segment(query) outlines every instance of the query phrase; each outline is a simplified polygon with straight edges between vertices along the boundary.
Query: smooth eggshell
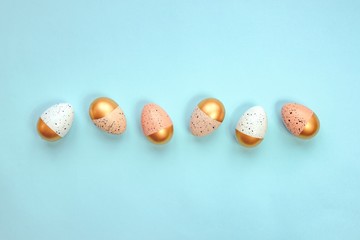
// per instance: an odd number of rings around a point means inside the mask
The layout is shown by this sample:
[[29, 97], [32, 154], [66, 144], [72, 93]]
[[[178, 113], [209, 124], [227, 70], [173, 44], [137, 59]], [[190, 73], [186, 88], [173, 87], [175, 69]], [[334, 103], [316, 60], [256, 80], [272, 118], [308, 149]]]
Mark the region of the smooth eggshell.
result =
[[74, 117], [74, 113], [73, 108], [70, 104], [66, 103], [61, 103], [52, 106], [45, 111], [40, 117], [43, 122], [58, 135], [62, 138], [63, 137], [67, 134], [71, 127], [73, 122]]
[[159, 106], [157, 104], [151, 103], [146, 105], [145, 105], [142, 111], [141, 122], [144, 135], [147, 136], [154, 134], [165, 128], [171, 127], [173, 124], [171, 119], [167, 113]]
[[267, 129], [267, 117], [264, 109], [260, 106], [256, 106], [247, 110], [240, 118], [235, 129], [242, 133], [255, 138], [263, 139], [266, 133]]

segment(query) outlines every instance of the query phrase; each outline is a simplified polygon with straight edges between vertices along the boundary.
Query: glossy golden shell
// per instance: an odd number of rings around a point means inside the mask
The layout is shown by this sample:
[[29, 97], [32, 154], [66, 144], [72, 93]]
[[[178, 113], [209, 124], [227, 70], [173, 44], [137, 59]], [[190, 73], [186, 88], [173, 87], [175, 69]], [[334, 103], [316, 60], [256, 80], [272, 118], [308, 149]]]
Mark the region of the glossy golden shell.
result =
[[165, 144], [168, 142], [169, 142], [173, 135], [173, 126], [169, 126], [171, 127], [161, 129], [161, 130], [155, 133], [148, 136], [147, 137], [149, 140], [150, 141], [155, 144]]
[[56, 133], [46, 124], [45, 123], [40, 117], [37, 124], [37, 130], [39, 134], [44, 140], [51, 141], [51, 142], [56, 141], [62, 138]]
[[116, 108], [118, 107], [118, 104], [116, 102], [109, 98], [105, 97], [101, 97], [96, 99], [91, 103], [89, 110], [89, 114], [92, 120], [97, 119], [103, 118], [104, 117], [110, 113]]
[[221, 122], [224, 120], [225, 116], [225, 108], [223, 104], [218, 100], [214, 98], [209, 98], [202, 100], [198, 105], [199, 109], [200, 109], [205, 113], [211, 118], [217, 121]]
[[305, 126], [305, 127], [298, 137], [304, 139], [309, 139], [315, 136], [318, 132], [320, 128], [320, 123], [318, 118], [316, 114], [314, 113], [313, 113], [311, 118], [308, 121]]
[[250, 148], [254, 147], [258, 145], [262, 142], [263, 139], [259, 138], [254, 138], [256, 137], [249, 136], [237, 130], [235, 130], [235, 135], [238, 142], [240, 144], [246, 147]]

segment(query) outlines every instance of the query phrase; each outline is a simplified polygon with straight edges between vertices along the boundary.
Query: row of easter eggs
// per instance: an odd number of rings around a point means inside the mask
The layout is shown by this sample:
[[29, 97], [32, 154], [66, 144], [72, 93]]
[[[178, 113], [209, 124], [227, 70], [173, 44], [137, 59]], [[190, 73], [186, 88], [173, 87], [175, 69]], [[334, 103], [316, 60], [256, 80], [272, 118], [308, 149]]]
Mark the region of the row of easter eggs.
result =
[[[38, 121], [37, 128], [40, 136], [44, 139], [50, 141], [56, 141], [64, 137], [71, 128], [74, 117], [73, 107], [67, 103], [62, 103], [51, 106], [40, 117]], [[194, 136], [200, 137], [208, 135], [215, 131], [221, 124], [225, 117], [225, 110], [224, 106], [218, 99], [212, 98], [208, 98], [201, 101], [194, 109], [190, 119], [189, 128], [191, 132]], [[308, 108], [300, 104], [294, 103], [288, 103], [283, 106], [281, 111], [283, 123], [290, 133], [298, 137], [305, 139], [309, 139], [316, 135], [320, 127], [319, 119], [314, 112]], [[122, 134], [126, 129], [126, 118], [124, 113], [117, 103], [113, 100], [105, 97], [94, 99], [89, 108], [89, 115], [95, 125], [100, 129], [110, 134]], [[144, 135], [154, 144], [165, 144], [171, 139], [174, 131], [173, 123], [167, 112], [158, 105], [153, 103], [149, 103], [143, 107], [141, 119], [141, 123]], [[245, 147], [254, 147], [261, 143], [265, 136], [267, 129], [267, 118], [265, 110], [260, 106], [254, 106], [243, 113], [236, 126], [235, 135], [238, 142]]]

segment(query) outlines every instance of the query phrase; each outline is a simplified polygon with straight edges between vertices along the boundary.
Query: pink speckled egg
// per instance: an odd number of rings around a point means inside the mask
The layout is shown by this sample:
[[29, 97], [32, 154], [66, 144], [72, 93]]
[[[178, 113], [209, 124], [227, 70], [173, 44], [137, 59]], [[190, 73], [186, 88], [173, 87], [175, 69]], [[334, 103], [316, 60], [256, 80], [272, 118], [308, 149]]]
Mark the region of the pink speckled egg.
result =
[[283, 123], [290, 133], [300, 138], [305, 139], [309, 139], [315, 136], [318, 132], [320, 128], [320, 124], [319, 120], [317, 116], [313, 111], [306, 107], [300, 104], [294, 103], [288, 103], [283, 106], [281, 111]]
[[114, 100], [106, 97], [101, 97], [94, 100], [91, 104], [89, 108], [89, 114], [94, 124], [100, 129], [108, 133], [113, 134], [119, 135], [123, 133], [126, 129], [126, 120], [125, 115], [123, 111]]
[[148, 138], [148, 140], [155, 144], [164, 144], [168, 142], [172, 138], [173, 134], [173, 124], [171, 119], [167, 113], [161, 107], [153, 103], [145, 105], [142, 111], [141, 122], [144, 135]]
[[218, 99], [212, 98], [208, 98], [201, 101], [195, 108], [192, 113], [189, 126], [191, 133], [195, 136], [200, 137], [208, 135], [215, 131], [219, 127], [223, 121], [225, 117], [225, 110], [224, 106]]

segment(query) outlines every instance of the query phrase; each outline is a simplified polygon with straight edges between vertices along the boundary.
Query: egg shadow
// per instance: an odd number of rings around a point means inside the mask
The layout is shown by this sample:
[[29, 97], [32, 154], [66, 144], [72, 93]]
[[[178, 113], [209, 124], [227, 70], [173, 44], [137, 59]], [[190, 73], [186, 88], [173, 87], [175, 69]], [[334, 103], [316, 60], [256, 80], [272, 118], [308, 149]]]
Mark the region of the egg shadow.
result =
[[56, 149], [60, 148], [65, 144], [68, 142], [67, 138], [70, 132], [63, 138], [59, 139], [59, 140], [54, 142], [48, 141], [42, 138], [37, 131], [37, 125], [38, 121], [41, 116], [47, 109], [56, 104], [62, 103], [66, 103], [69, 101], [65, 101], [61, 99], [56, 99], [58, 100], [53, 100], [45, 102], [39, 105], [33, 109], [32, 110], [29, 115], [29, 128], [33, 130], [32, 131], [33, 140], [37, 142], [40, 142], [40, 144], [44, 144], [48, 149]]
[[[86, 119], [86, 127], [85, 131], [90, 133], [94, 135], [96, 139], [100, 139], [100, 141], [102, 141], [116, 143], [124, 141], [124, 137], [123, 135], [127, 134], [127, 128], [122, 134], [118, 135], [114, 134], [110, 134], [102, 130], [95, 125], [92, 121], [89, 114], [89, 108], [92, 102], [96, 99], [100, 97], [107, 97], [113, 99], [120, 107], [121, 109], [121, 106], [116, 99], [101, 93], [93, 93], [88, 95], [83, 98], [82, 106], [82, 110], [81, 111], [83, 115]], [[125, 116], [126, 118], [126, 114], [125, 112]]]
[[215, 141], [217, 135], [221, 126], [213, 132], [205, 136], [200, 137], [192, 135], [191, 131], [190, 130], [190, 125], [189, 127], [191, 117], [194, 110], [201, 101], [207, 98], [216, 98], [218, 97], [211, 95], [213, 94], [207, 94], [203, 93], [197, 95], [190, 99], [186, 105], [185, 110], [184, 116], [185, 116], [184, 122], [184, 126], [187, 130], [192, 141], [199, 143]]

